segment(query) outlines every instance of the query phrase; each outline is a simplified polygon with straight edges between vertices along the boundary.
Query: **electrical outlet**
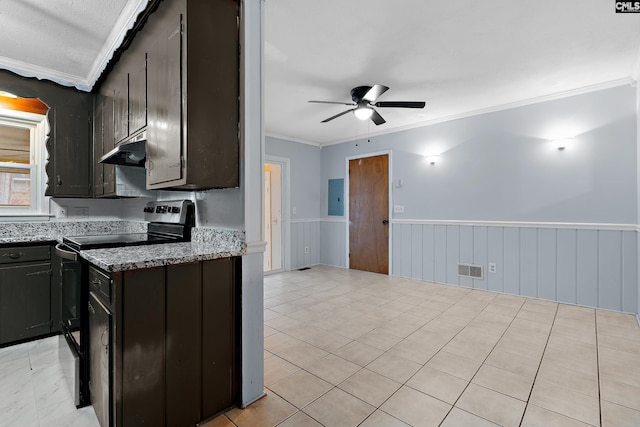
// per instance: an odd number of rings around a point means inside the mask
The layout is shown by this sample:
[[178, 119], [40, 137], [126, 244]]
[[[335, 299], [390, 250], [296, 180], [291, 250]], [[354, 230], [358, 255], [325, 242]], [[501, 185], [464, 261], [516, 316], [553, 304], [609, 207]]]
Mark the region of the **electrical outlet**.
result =
[[394, 205], [394, 213], [404, 213], [404, 205]]
[[292, 214], [295, 215], [297, 214], [297, 209], [296, 207], [292, 207]]
[[488, 263], [489, 273], [495, 273], [497, 272], [497, 268], [496, 263]]
[[309, 254], [310, 252], [310, 248], [307, 246], [305, 246], [304, 251], [305, 254]]

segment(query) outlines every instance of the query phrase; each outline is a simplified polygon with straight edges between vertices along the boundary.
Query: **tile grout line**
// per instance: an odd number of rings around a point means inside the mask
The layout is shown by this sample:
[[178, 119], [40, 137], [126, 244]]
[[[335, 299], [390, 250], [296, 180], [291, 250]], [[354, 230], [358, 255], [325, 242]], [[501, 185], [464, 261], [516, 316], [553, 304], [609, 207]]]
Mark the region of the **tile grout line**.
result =
[[[468, 325], [472, 321], [481, 314], [479, 313], [471, 320], [459, 331], [450, 339], [433, 355], [421, 366], [424, 368], [429, 361], [435, 357], [439, 352], [465, 329]], [[382, 402], [377, 408], [377, 409], [382, 411], [381, 407], [392, 397], [404, 386], [406, 386], [414, 390], [411, 386], [406, 385], [422, 368], [420, 368], [405, 381], [401, 385], [398, 389]], [[420, 329], [430, 323], [447, 310], [445, 310], [440, 313], [440, 314], [423, 325]], [[462, 300], [460, 300], [454, 304], [450, 305], [447, 309], [448, 310]], [[451, 408], [445, 416], [442, 421], [448, 416], [451, 410]], [[403, 339], [403, 340], [414, 334], [417, 330], [412, 333]], [[440, 401], [441, 400], [427, 394], [423, 393], [424, 394], [434, 398]], [[389, 378], [384, 375], [380, 374], [386, 378]], [[441, 401], [448, 405], [449, 403]], [[465, 295], [466, 297], [470, 292]], [[421, 393], [422, 391], [416, 390]], [[393, 417], [390, 413], [389, 415]], [[384, 355], [378, 357], [382, 357]], [[376, 358], [374, 361], [378, 359]], [[405, 421], [400, 420], [403, 422]], [[453, 409], [453, 404], [452, 407]]]
[[[560, 311], [560, 303], [556, 301], [557, 305], [554, 314], [554, 318], [549, 331], [542, 355], [540, 359], [536, 373], [533, 379], [532, 388], [530, 389], [529, 396], [527, 400], [523, 414], [523, 418], [521, 420], [521, 424], [524, 420], [524, 416], [528, 407], [529, 401], [531, 397], [533, 388], [538, 375], [541, 368], [541, 364], [549, 344], [552, 331], [553, 331], [555, 326], [555, 321], [560, 319], [559, 315]], [[598, 383], [599, 415], [599, 419], [600, 425], [602, 422], [602, 402], [600, 398], [601, 397], [600, 382], [601, 381], [600, 374], [599, 354], [598, 339], [598, 334], [597, 327], [598, 323], [597, 320], [594, 322], [594, 326], [596, 329], [596, 360], [598, 368]], [[462, 330], [461, 330], [452, 337], [449, 341], [439, 348], [437, 352], [432, 356], [422, 365], [423, 367], [441, 351], [444, 346], [445, 346], [465, 329], [469, 326], [469, 324], [479, 316], [485, 310], [487, 305], [491, 304], [491, 301], [485, 304], [484, 308], [465, 325]], [[512, 323], [516, 320], [517, 316], [525, 307], [524, 303], [522, 303], [517, 313], [506, 328], [502, 335], [498, 340], [495, 346], [494, 344], [494, 349], [500, 341], [504, 336], [504, 335], [509, 329], [512, 325]], [[421, 327], [421, 328], [427, 325], [444, 313], [446, 310], [439, 313], [435, 318], [431, 319]], [[414, 374], [402, 384], [403, 387], [407, 383], [416, 374]], [[403, 341], [418, 331], [416, 330], [410, 334], [406, 337], [402, 338]], [[371, 415], [370, 413], [362, 422], [366, 421], [373, 413], [373, 411]], [[360, 369], [356, 373], [362, 371], [365, 367], [360, 366]], [[333, 386], [328, 392], [336, 388], [340, 388], [337, 386]], [[360, 400], [363, 400], [356, 396], [352, 395], [353, 394], [346, 392], [349, 394]], [[299, 412], [305, 413], [301, 410], [298, 411], [291, 415], [293, 416]], [[457, 301], [456, 303], [464, 300], [464, 296], [463, 298]], [[446, 308], [448, 309], [456, 305], [454, 304]], [[386, 402], [385, 400], [378, 408], [378, 409]], [[383, 354], [387, 353], [390, 350], [385, 350]], [[597, 309], [594, 313], [595, 319], [597, 319], [597, 316], [595, 316]], [[474, 375], [469, 382], [473, 381]], [[358, 341], [356, 339], [351, 341]], [[332, 351], [328, 353], [333, 354]], [[334, 355], [337, 357], [342, 357], [340, 356]], [[486, 361], [488, 357], [484, 359]], [[490, 351], [489, 355], [492, 353]], [[465, 393], [463, 391], [461, 394]], [[307, 344], [314, 345], [309, 343]], [[480, 365], [484, 364], [484, 362]], [[303, 341], [305, 340], [300, 340]], [[476, 373], [477, 375], [477, 370]], [[316, 374], [311, 374], [314, 375]], [[468, 388], [468, 383], [467, 386]], [[455, 407], [455, 402], [454, 405]], [[370, 405], [373, 406], [375, 405]]]
[[559, 310], [560, 304], [558, 303], [554, 314], [554, 318], [549, 331], [546, 342], [535, 373], [529, 394], [525, 403], [525, 407], [520, 421], [519, 426], [521, 426], [524, 420], [525, 415], [527, 411], [533, 390], [535, 386], [536, 380], [539, 373], [542, 362], [544, 358], [553, 329]]
[[[475, 316], [459, 331], [450, 339], [433, 355], [423, 364], [422, 363], [422, 368], [419, 369], [406, 380], [402, 383], [400, 388], [393, 393], [379, 405], [377, 409], [381, 410], [380, 408], [404, 386], [408, 387], [414, 390], [411, 386], [406, 385], [421, 369], [425, 367], [428, 362], [436, 355], [448, 344], [456, 337], [474, 320], [479, 316], [490, 303], [489, 301], [479, 313]], [[455, 303], [449, 306], [447, 310], [451, 308], [461, 301], [463, 299], [470, 294], [473, 289], [471, 288], [469, 292], [462, 298]], [[430, 323], [446, 311], [445, 309], [437, 316], [426, 323], [420, 328], [418, 330]], [[429, 395], [418, 390], [415, 390], [443, 402], [449, 406], [449, 403]], [[406, 339], [410, 336], [417, 332], [417, 330], [402, 339]], [[448, 416], [451, 410], [451, 408], [445, 416], [442, 421]], [[496, 294], [492, 300], [498, 295]], [[385, 354], [378, 356], [381, 357]], [[383, 375], [385, 378], [389, 378]], [[374, 361], [378, 359], [376, 358]]]
[[[544, 354], [546, 351], [548, 344], [550, 340], [551, 333], [555, 324], [559, 311], [560, 304], [557, 304], [554, 315], [554, 319], [551, 326], [540, 361], [538, 365], [538, 368], [534, 377], [531, 389], [525, 406], [525, 410], [523, 413], [523, 418], [521, 419], [521, 423], [523, 422], [524, 416], [526, 412], [532, 392], [535, 381], [539, 372]], [[525, 298], [525, 302], [520, 305], [518, 312], [511, 320], [508, 325], [503, 332], [501, 336], [491, 350], [488, 355], [480, 365], [480, 366], [465, 388], [465, 391], [468, 386], [468, 384], [472, 382], [479, 369], [480, 369], [491, 353], [499, 343], [509, 329], [512, 325], [518, 315], [524, 307], [526, 302]], [[485, 303], [485, 305], [481, 311], [468, 322], [464, 327], [442, 346], [438, 350], [435, 354], [430, 357], [422, 366], [423, 367], [441, 351], [444, 346], [445, 346], [461, 333], [465, 329], [469, 326], [469, 324], [475, 320], [481, 314], [485, 311], [486, 307], [491, 304], [491, 301]], [[464, 300], [464, 296], [454, 304], [450, 305], [446, 310], [440, 312], [436, 317], [431, 319], [415, 331], [410, 334], [406, 337], [402, 338], [401, 341], [406, 339], [415, 333], [420, 329], [426, 326], [435, 320], [449, 309], [455, 306], [459, 302]], [[336, 385], [331, 384], [332, 388], [311, 402], [304, 406], [306, 407], [327, 393], [339, 387]], [[299, 410], [295, 412], [291, 416], [281, 422], [284, 422], [299, 412], [302, 412], [308, 416], [301, 408], [297, 408]], [[401, 387], [406, 385], [417, 373], [417, 372], [408, 378], [405, 382], [401, 384]], [[380, 410], [380, 408], [388, 399], [394, 395], [398, 391], [396, 391], [375, 409]], [[350, 376], [354, 375], [366, 368], [366, 366], [359, 366], [360, 369]], [[349, 394], [357, 399], [363, 401], [360, 398], [350, 393], [345, 391], [345, 393]], [[375, 410], [365, 418], [361, 423], [366, 421], [375, 411]], [[305, 371], [312, 375], [317, 376], [312, 373], [301, 367], [301, 370]], [[337, 355], [332, 352], [327, 353], [332, 354], [337, 357], [342, 358], [342, 357]], [[381, 357], [390, 350], [385, 350], [383, 354], [378, 357]], [[602, 421], [602, 415], [600, 410], [600, 424]], [[407, 312], [404, 312], [393, 318], [401, 316]], [[598, 373], [598, 384], [600, 383], [599, 372]], [[596, 336], [596, 352], [597, 350], [597, 334]], [[351, 342], [357, 341], [357, 339], [351, 339]], [[310, 345], [315, 347], [312, 343], [306, 343]], [[599, 398], [599, 404], [601, 407], [601, 402]], [[448, 416], [451, 410], [447, 413], [447, 417]], [[465, 296], [469, 295], [471, 293], [467, 293]], [[271, 390], [274, 394], [279, 395]], [[596, 357], [598, 357], [598, 353], [596, 353]], [[451, 407], [455, 406], [455, 402]], [[386, 303], [380, 306], [383, 307]], [[286, 334], [287, 332], [279, 331], [282, 332]], [[459, 396], [456, 402], [461, 397]], [[599, 362], [597, 358], [598, 364], [599, 368]], [[305, 340], [299, 340], [305, 342]], [[599, 390], [599, 396], [600, 394], [600, 388]], [[494, 295], [494, 300], [496, 295]], [[463, 391], [461, 395], [465, 392]], [[391, 319], [387, 321], [391, 321]], [[345, 390], [339, 389], [343, 391]], [[287, 400], [283, 398], [285, 401]], [[376, 406], [370, 405], [374, 407]]]
[[[269, 390], [283, 399], [294, 406], [299, 412], [303, 412], [306, 415], [310, 417], [321, 424], [319, 421], [312, 417], [310, 415], [303, 411], [303, 409], [307, 407], [331, 391], [337, 388], [342, 391], [367, 404], [375, 408], [375, 410], [359, 423], [359, 425], [366, 421], [376, 410], [380, 410], [381, 406], [394, 395], [403, 386], [414, 376], [415, 376], [415, 373], [410, 377], [403, 383], [401, 383], [401, 386], [393, 393], [379, 405], [377, 407], [359, 398], [359, 397], [352, 394], [347, 391], [340, 389], [338, 385], [334, 385], [323, 379], [319, 377], [315, 374], [311, 372], [310, 372], [303, 367], [294, 364], [294, 365], [299, 367], [301, 371], [302, 370], [308, 373], [317, 377], [333, 386], [331, 389], [319, 396], [315, 399], [304, 406], [304, 408], [299, 408], [291, 402], [290, 402], [276, 392], [272, 390], [267, 387]], [[406, 339], [410, 336], [417, 332], [420, 329], [428, 324], [432, 321], [436, 319], [439, 315], [443, 314], [446, 310], [442, 311], [440, 314], [434, 318], [431, 319], [415, 331], [408, 335], [407, 337], [403, 338], [400, 342]], [[360, 369], [348, 377], [347, 378], [347, 379], [352, 376], [360, 372], [364, 369], [366, 369], [366, 366], [363, 367], [359, 365]], [[370, 362], [369, 363], [369, 364], [374, 362], [376, 360], [384, 355], [389, 351], [392, 349], [390, 348], [389, 350], [383, 351], [385, 352]], [[447, 344], [461, 332], [465, 329], [464, 328], [462, 330], [457, 333], [448, 341], [447, 340]], [[435, 354], [421, 366], [424, 367], [435, 355]], [[348, 360], [341, 357], [331, 352], [328, 353], [331, 354], [335, 356], [348, 361]], [[377, 374], [394, 381], [396, 381], [384, 375], [380, 374]], [[399, 315], [390, 320], [390, 321], [402, 315], [407, 313], [403, 313]], [[481, 314], [479, 312], [469, 323], [478, 316]], [[293, 375], [294, 374], [291, 374], [281, 380], [279, 381], [281, 381]], [[448, 309], [454, 306], [457, 302], [454, 304], [450, 305], [447, 309]], [[281, 422], [283, 422], [292, 417], [295, 413], [286, 419]], [[465, 296], [470, 294], [470, 292], [468, 292]], [[357, 341], [357, 338], [356, 340], [352, 340], [352, 342]], [[435, 294], [438, 296], [439, 292]], [[313, 344], [307, 343], [311, 346]], [[392, 416], [392, 417], [397, 419], [397, 418]], [[285, 332], [279, 331], [283, 333]], [[340, 349], [336, 349], [336, 351], [338, 350]], [[437, 354], [440, 350], [438, 350]], [[347, 343], [345, 346], [348, 345]], [[489, 303], [486, 304], [489, 305]], [[371, 371], [374, 372], [376, 371]]]
[[598, 334], [598, 317], [597, 310], [594, 310], [594, 320], [595, 336], [596, 362], [597, 368], [598, 390], [598, 398], [599, 420], [599, 425], [602, 426], [602, 405], [601, 390], [600, 367], [599, 355]]
[[[516, 314], [510, 322], [494, 345], [491, 350], [483, 360], [477, 370], [469, 380], [467, 384], [459, 395], [456, 399], [445, 417], [439, 425], [443, 423], [449, 415], [461, 397], [470, 385], [477, 374], [498, 344], [504, 336], [515, 319], [525, 305], [528, 298], [525, 297], [524, 302], [520, 306]], [[472, 414], [480, 418], [487, 419], [476, 414]], [[486, 421], [492, 422], [490, 419]], [[464, 409], [460, 408], [459, 409], [464, 411]], [[494, 391], [496, 390], [491, 390]], [[525, 408], [526, 410], [526, 405]], [[524, 411], [523, 414], [524, 416]]]

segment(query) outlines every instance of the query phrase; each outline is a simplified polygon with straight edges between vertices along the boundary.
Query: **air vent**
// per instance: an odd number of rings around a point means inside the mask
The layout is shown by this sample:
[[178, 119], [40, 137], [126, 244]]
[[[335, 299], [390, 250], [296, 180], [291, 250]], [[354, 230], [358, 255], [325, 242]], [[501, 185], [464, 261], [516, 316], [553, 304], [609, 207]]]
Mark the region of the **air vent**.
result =
[[479, 265], [464, 264], [458, 263], [458, 276], [470, 277], [474, 279], [483, 279], [483, 267]]

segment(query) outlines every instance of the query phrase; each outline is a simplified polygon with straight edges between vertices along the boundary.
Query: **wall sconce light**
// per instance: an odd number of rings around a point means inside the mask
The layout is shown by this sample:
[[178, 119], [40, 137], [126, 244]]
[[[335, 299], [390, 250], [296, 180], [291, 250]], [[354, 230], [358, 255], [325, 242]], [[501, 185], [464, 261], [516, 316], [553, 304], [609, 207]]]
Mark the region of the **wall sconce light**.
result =
[[429, 155], [431, 156], [426, 156], [425, 159], [430, 165], [435, 165], [439, 160], [440, 155]]
[[565, 139], [561, 139], [553, 140], [551, 143], [553, 147], [560, 151], [564, 150], [566, 148], [573, 143], [573, 139], [571, 138], [563, 138]]

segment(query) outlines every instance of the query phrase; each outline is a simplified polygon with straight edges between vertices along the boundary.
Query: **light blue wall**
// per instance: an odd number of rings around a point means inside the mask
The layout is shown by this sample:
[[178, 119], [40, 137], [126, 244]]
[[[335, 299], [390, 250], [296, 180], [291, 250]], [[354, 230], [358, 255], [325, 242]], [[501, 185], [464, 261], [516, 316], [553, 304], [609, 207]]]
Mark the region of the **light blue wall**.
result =
[[[638, 287], [637, 274], [637, 232], [633, 230], [622, 231], [616, 230], [544, 227], [510, 227], [500, 226], [444, 224], [393, 224], [393, 275], [472, 288], [545, 299], [593, 307], [599, 307], [637, 314]], [[486, 267], [482, 280], [457, 276], [457, 262], [480, 265]], [[488, 273], [487, 266], [489, 262], [496, 263], [496, 273]]]
[[[637, 313], [640, 302], [638, 235], [634, 228], [639, 222], [638, 133], [637, 92], [631, 85], [613, 88], [471, 117], [322, 148], [321, 182], [345, 177], [346, 157], [387, 150], [392, 151], [393, 204], [405, 206], [405, 213], [393, 215], [391, 251], [393, 275], [541, 298]], [[345, 267], [346, 224], [326, 215], [326, 192], [322, 186], [321, 263]], [[481, 264], [486, 268], [484, 280], [457, 277], [457, 262]], [[562, 152], [551, 148], [547, 141], [566, 136], [574, 136], [575, 143]], [[432, 166], [423, 160], [427, 154], [440, 154], [439, 162]], [[497, 273], [487, 273], [487, 262], [497, 263]], [[498, 221], [506, 224], [484, 225], [482, 221]], [[400, 177], [405, 184], [397, 187]], [[459, 224], [460, 219], [473, 225]]]
[[[392, 149], [392, 172], [395, 183], [400, 177], [405, 181], [402, 188], [393, 187], [393, 204], [405, 206], [405, 213], [393, 215], [395, 219], [461, 220], [608, 223], [637, 224], [636, 91], [629, 85], [462, 119], [395, 133], [322, 148], [322, 181], [345, 177], [345, 158], [352, 155]], [[575, 144], [562, 152], [549, 147], [548, 140], [568, 135], [575, 136]], [[432, 166], [423, 160], [425, 154], [440, 154], [440, 161]], [[325, 217], [327, 193], [323, 186], [322, 211]]]
[[290, 158], [291, 209], [296, 208], [296, 214], [291, 215], [292, 220], [319, 218], [320, 212], [320, 202], [321, 196], [319, 180], [321, 168], [320, 157], [321, 147], [289, 141], [266, 136], [265, 141], [265, 152], [268, 157], [269, 155]]
[[[285, 140], [271, 137], [265, 137], [265, 152], [267, 156], [285, 157], [289, 159], [290, 169], [290, 201], [291, 209], [289, 213], [291, 221], [291, 232], [288, 243], [290, 248], [290, 270], [319, 264], [321, 256], [320, 223], [321, 190], [320, 175], [321, 168], [320, 159], [320, 147]], [[305, 252], [305, 248], [309, 248], [309, 252]], [[296, 213], [292, 213], [295, 207]]]

